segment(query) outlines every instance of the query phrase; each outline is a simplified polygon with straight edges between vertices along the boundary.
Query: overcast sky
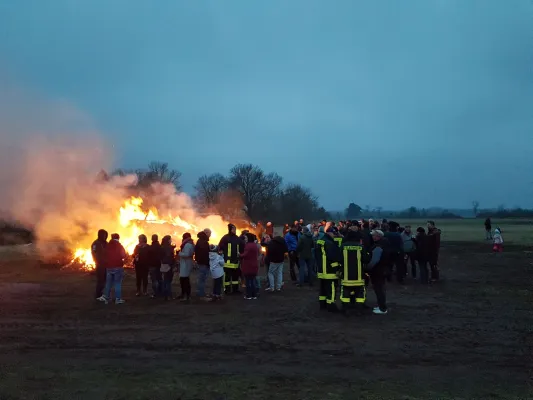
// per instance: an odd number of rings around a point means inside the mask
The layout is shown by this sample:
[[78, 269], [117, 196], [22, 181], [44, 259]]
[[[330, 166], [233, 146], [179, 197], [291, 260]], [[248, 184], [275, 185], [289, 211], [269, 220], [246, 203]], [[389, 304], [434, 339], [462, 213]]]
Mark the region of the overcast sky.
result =
[[483, 206], [533, 206], [533, 2], [529, 0], [393, 0], [387, 1], [325, 0], [185, 0], [0, 0], [0, 66], [19, 84], [49, 98], [67, 101], [90, 116], [115, 147], [116, 166], [141, 167], [153, 160], [167, 161], [183, 173], [183, 184], [189, 192], [200, 174], [227, 171], [236, 163], [251, 162], [283, 176], [286, 182], [300, 183], [313, 189], [327, 209], [345, 208], [349, 202], [391, 208], [434, 205], [469, 208], [473, 199]]

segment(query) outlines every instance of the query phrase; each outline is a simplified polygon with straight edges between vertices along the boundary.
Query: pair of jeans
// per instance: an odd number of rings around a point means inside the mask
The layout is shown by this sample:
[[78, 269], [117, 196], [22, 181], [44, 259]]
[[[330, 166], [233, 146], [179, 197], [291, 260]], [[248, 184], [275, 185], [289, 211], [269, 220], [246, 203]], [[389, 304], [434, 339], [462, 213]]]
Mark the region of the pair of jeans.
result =
[[269, 287], [273, 290], [280, 290], [283, 282], [283, 268], [284, 264], [283, 262], [279, 263], [275, 263], [271, 262], [269, 268], [268, 276], [269, 280]]
[[413, 278], [416, 278], [416, 260], [415, 253], [413, 252], [408, 252], [410, 253], [406, 253], [405, 264], [407, 269], [407, 265], [409, 262], [410, 260], [411, 266], [411, 274]]
[[299, 263], [299, 283], [300, 285], [304, 285], [306, 281], [307, 280], [310, 285], [312, 285], [314, 276], [312, 271], [313, 265], [313, 259], [306, 259], [300, 258]]
[[149, 270], [152, 288], [153, 294], [153, 296], [160, 296], [163, 290], [162, 275], [160, 271], [160, 267], [159, 266], [157, 267], [150, 267]]
[[172, 284], [174, 273], [172, 269], [170, 271], [162, 273], [163, 282], [162, 295], [166, 298], [172, 298]]
[[222, 275], [222, 277], [214, 279], [213, 282], [213, 295], [219, 297], [222, 295], [222, 291], [223, 281], [224, 277]]
[[137, 293], [146, 293], [147, 291], [149, 269], [145, 266], [138, 266], [135, 268], [136, 276], [136, 287]]
[[106, 268], [106, 285], [104, 291], [105, 297], [109, 299], [111, 292], [111, 288], [114, 288], [115, 295], [115, 299], [117, 300], [121, 299], [121, 288], [122, 282], [124, 275], [124, 267], [116, 267], [114, 268]]
[[181, 298], [184, 299], [189, 299], [191, 296], [191, 291], [190, 278], [188, 277], [180, 277], [181, 294]]
[[292, 282], [297, 282], [297, 279], [295, 270], [295, 266], [300, 267], [299, 264], [299, 260], [296, 252], [295, 251], [291, 251], [289, 252], [290, 274]]
[[104, 289], [106, 285], [107, 273], [106, 268], [100, 265], [96, 265], [96, 278], [97, 282], [96, 283], [95, 298], [97, 298], [101, 297], [104, 293]]
[[419, 267], [420, 271], [420, 279], [421, 283], [425, 283], [425, 284], [429, 283], [429, 279], [428, 262], [425, 260], [419, 259], [418, 262]]
[[372, 271], [370, 276], [371, 278], [372, 284], [376, 297], [379, 309], [382, 311], [387, 311], [386, 298], [386, 291], [385, 287], [386, 281], [384, 274], [380, 271]]
[[403, 252], [396, 252], [398, 253], [394, 253], [394, 262], [396, 270], [396, 278], [397, 282], [402, 283], [405, 281], [406, 269], [405, 261]]
[[205, 290], [206, 282], [210, 273], [210, 269], [209, 266], [202, 265], [198, 265], [198, 269], [197, 290], [197, 296], [200, 297], [205, 297]]
[[256, 286], [256, 275], [245, 275], [246, 289], [246, 297], [248, 298], [252, 298], [256, 297], [257, 293]]

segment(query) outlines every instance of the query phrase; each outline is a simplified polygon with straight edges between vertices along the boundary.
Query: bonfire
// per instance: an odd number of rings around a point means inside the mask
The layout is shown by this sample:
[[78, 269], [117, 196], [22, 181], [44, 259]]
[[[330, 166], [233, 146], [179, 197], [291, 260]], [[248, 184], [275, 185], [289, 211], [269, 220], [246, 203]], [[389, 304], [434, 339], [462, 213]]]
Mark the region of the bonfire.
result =
[[[110, 226], [115, 227], [111, 233], [118, 233], [122, 244], [130, 256], [133, 252], [135, 247], [138, 243], [138, 235], [145, 234], [150, 239], [151, 234], [158, 234], [160, 239], [165, 235], [171, 235], [174, 243], [179, 246], [183, 233], [188, 232], [195, 238], [196, 234], [208, 227], [211, 231], [211, 242], [217, 244], [227, 230], [228, 221], [218, 215], [199, 216], [197, 221], [184, 221], [180, 216], [171, 214], [161, 215], [156, 208], [143, 209], [143, 199], [139, 197], [133, 197], [125, 201], [123, 206], [116, 213], [116, 221], [110, 221]], [[89, 271], [95, 268], [91, 252], [91, 243], [89, 239], [87, 242], [81, 243], [73, 251], [73, 255], [68, 267], [74, 266]], [[255, 225], [241, 222], [238, 227], [238, 232], [243, 229], [253, 229]], [[96, 231], [91, 239], [96, 239]], [[105, 225], [101, 227], [110, 230]]]

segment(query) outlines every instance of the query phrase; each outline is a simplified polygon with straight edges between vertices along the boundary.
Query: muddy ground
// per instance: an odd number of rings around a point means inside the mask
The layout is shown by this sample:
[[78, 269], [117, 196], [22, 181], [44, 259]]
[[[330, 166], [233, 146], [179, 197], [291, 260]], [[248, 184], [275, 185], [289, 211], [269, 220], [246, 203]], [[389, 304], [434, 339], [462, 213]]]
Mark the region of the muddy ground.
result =
[[[246, 301], [240, 297], [227, 298], [223, 304], [208, 304], [198, 301], [188, 305], [133, 297], [134, 278], [130, 275], [125, 281], [126, 305], [105, 306], [93, 300], [93, 278], [85, 274], [41, 269], [32, 261], [3, 261], [0, 268], [0, 399], [295, 399], [533, 399], [531, 388], [533, 315], [532, 311], [531, 254], [521, 247], [507, 248], [504, 254], [491, 254], [487, 244], [444, 243], [441, 260], [443, 282], [427, 288], [410, 281], [404, 286], [388, 285], [389, 316], [368, 315], [345, 317], [318, 311], [316, 289], [287, 286], [282, 294], [262, 294], [258, 301]], [[376, 298], [370, 290], [367, 301], [373, 306]]]

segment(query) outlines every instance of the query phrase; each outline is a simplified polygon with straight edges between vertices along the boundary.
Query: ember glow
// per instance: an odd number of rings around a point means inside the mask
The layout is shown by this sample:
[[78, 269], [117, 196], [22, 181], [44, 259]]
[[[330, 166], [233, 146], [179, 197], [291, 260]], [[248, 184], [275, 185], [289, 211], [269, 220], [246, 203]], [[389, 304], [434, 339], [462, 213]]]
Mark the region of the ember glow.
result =
[[[116, 212], [116, 221], [110, 221], [109, 227], [104, 226], [100, 228], [108, 230], [109, 234], [117, 232], [120, 236], [120, 241], [130, 256], [133, 252], [135, 247], [138, 243], [138, 236], [144, 234], [148, 237], [149, 243], [151, 234], [158, 234], [160, 239], [165, 235], [171, 235], [174, 242], [180, 243], [183, 233], [190, 232], [192, 236], [196, 241], [196, 234], [208, 227], [211, 231], [211, 243], [217, 243], [223, 235], [227, 233], [227, 222], [217, 215], [212, 215], [205, 217], [199, 217], [193, 223], [182, 220], [179, 216], [170, 213], [160, 216], [158, 210], [154, 208], [147, 210], [143, 209], [143, 199], [139, 197], [132, 197]], [[77, 265], [86, 270], [91, 270], [95, 268], [90, 246], [96, 235], [96, 231], [92, 240], [80, 244], [73, 252], [72, 265]]]

